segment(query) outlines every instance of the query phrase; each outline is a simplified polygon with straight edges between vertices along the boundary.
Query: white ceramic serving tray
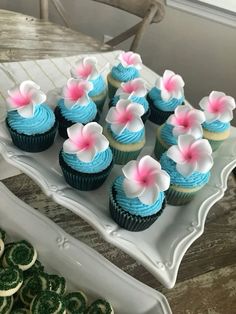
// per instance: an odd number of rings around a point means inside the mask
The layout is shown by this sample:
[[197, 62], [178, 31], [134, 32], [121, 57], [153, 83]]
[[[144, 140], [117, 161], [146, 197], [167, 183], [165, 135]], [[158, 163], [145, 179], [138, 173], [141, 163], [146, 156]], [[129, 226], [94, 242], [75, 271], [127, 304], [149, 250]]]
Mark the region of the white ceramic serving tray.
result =
[[160, 293], [146, 286], [125, 273], [109, 262], [95, 251], [66, 233], [54, 223], [32, 208], [20, 200], [14, 195], [0, 182], [0, 197], [1, 201], [0, 210], [0, 227], [4, 229], [10, 237], [10, 240], [16, 240], [25, 239], [34, 245], [38, 252], [40, 261], [45, 265], [47, 271], [63, 275], [67, 279], [68, 289], [72, 291], [80, 289], [86, 293], [90, 301], [100, 297], [105, 298], [113, 305], [115, 314], [171, 314], [171, 310], [165, 297]]
[[[66, 207], [83, 218], [90, 224], [108, 241], [121, 249], [144, 265], [154, 276], [168, 288], [172, 288], [175, 283], [180, 263], [186, 251], [195, 240], [203, 233], [205, 221], [208, 211], [218, 200], [222, 198], [227, 187], [227, 178], [229, 174], [236, 165], [236, 129], [232, 128], [231, 136], [214, 155], [214, 165], [210, 181], [191, 203], [185, 206], [171, 206], [167, 205], [162, 215], [149, 229], [136, 233], [129, 232], [119, 227], [111, 218], [109, 214], [108, 203], [109, 189], [114, 178], [121, 173], [121, 166], [115, 166], [110, 176], [103, 186], [94, 192], [83, 192], [77, 191], [66, 184], [63, 178], [58, 162], [58, 153], [62, 146], [63, 140], [58, 136], [53, 146], [45, 152], [34, 154], [26, 153], [16, 148], [12, 143], [8, 132], [3, 121], [0, 126], [0, 151], [6, 161], [23, 171], [39, 184], [46, 195], [50, 196], [58, 203]], [[0, 79], [5, 85], [5, 89], [0, 85], [0, 92], [5, 98], [7, 88], [24, 79], [32, 79], [39, 83], [45, 91], [61, 87], [68, 77], [70, 66], [78, 57], [70, 57], [56, 59], [3, 64], [0, 67]], [[147, 143], [142, 154], [152, 154], [155, 138], [155, 126], [148, 121], [146, 125]], [[108, 61], [113, 65], [118, 52], [113, 52], [97, 55], [100, 67], [104, 67]], [[142, 76], [150, 86], [154, 83], [157, 75], [144, 66]], [[56, 93], [50, 93], [50, 100], [52, 104]]]

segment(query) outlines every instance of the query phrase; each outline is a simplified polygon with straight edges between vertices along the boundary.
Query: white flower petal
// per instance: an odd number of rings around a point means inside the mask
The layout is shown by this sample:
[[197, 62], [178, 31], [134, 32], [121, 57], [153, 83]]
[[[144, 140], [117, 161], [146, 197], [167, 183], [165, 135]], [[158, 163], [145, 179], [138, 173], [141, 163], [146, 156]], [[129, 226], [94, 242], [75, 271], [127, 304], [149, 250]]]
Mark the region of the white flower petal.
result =
[[95, 148], [96, 146], [96, 151], [98, 152], [102, 152], [106, 150], [109, 146], [109, 142], [106, 137], [102, 134], [97, 134], [95, 137], [96, 141]]
[[141, 171], [144, 169], [150, 169], [154, 171], [154, 170], [160, 172], [161, 170], [161, 166], [159, 162], [150, 156], [148, 155], [144, 155], [140, 160], [138, 164], [138, 168], [140, 172]]
[[79, 160], [80, 159], [83, 162], [88, 163], [92, 161], [97, 152], [96, 149], [96, 147], [92, 147], [91, 149], [81, 150], [77, 152], [77, 156]]
[[157, 199], [159, 192], [160, 192], [158, 186], [155, 184], [151, 186], [144, 189], [141, 195], [138, 197], [141, 202], [146, 205], [150, 205], [154, 203]]
[[39, 90], [35, 90], [32, 94], [31, 101], [32, 99], [32, 103], [36, 105], [37, 104], [43, 104], [46, 100], [47, 96], [46, 98], [46, 94]]
[[220, 114], [218, 119], [222, 122], [227, 123], [233, 119], [233, 113], [231, 109], [226, 109], [228, 110], [224, 110], [226, 111]]
[[160, 191], [165, 191], [169, 188], [170, 184], [170, 177], [166, 171], [162, 170], [160, 172], [156, 174], [156, 184], [157, 184]]
[[111, 123], [111, 127], [110, 125], [112, 131], [116, 134], [118, 135], [122, 134], [126, 127], [126, 124], [119, 124], [113, 123], [112, 125]]
[[124, 191], [127, 197], [132, 198], [138, 197], [143, 193], [144, 189], [144, 187], [143, 187], [137, 183], [136, 183], [132, 180], [125, 178], [123, 182], [123, 185]]
[[173, 135], [176, 137], [178, 137], [180, 135], [186, 134], [186, 129], [182, 126], [175, 126], [172, 131]]
[[74, 124], [68, 128], [67, 127], [67, 132], [68, 136], [72, 141], [76, 143], [78, 139], [82, 137], [83, 128], [83, 124], [79, 123], [75, 123], [77, 124]]
[[219, 113], [211, 113], [207, 111], [203, 112], [205, 113], [206, 121], [208, 122], [212, 122], [216, 120], [218, 120], [218, 119], [220, 115]]
[[76, 154], [78, 152], [78, 148], [76, 144], [72, 141], [69, 139], [67, 139], [63, 144], [63, 150], [65, 153], [72, 154]]
[[106, 121], [107, 122], [111, 124], [116, 123], [117, 117], [116, 109], [118, 108], [115, 107], [111, 107], [108, 112], [105, 119]]
[[144, 125], [142, 119], [140, 117], [136, 117], [136, 118], [126, 124], [126, 128], [132, 132], [137, 132], [143, 129], [144, 127]]
[[[192, 120], [194, 120], [200, 124], [202, 124], [205, 120], [206, 119], [205, 116], [204, 112], [200, 110], [194, 109], [192, 109], [189, 113], [188, 117]], [[183, 106], [178, 106], [181, 107]]]
[[230, 96], [226, 96], [225, 98], [227, 102], [228, 106], [231, 110], [235, 109], [236, 105], [235, 103], [235, 99], [234, 98]]
[[117, 111], [122, 112], [124, 111], [131, 102], [129, 99], [120, 99], [117, 103], [115, 107], [116, 107]]
[[70, 100], [71, 99], [66, 99], [65, 97], [64, 102], [64, 104], [66, 108], [70, 109], [78, 103]]
[[91, 123], [87, 123], [83, 128], [82, 133], [84, 135], [88, 134], [88, 135], [96, 133], [101, 134], [102, 134], [103, 128], [101, 125], [96, 122], [89, 122]]
[[178, 116], [184, 114], [182, 113], [186, 113], [193, 109], [194, 108], [190, 105], [188, 104], [184, 104], [186, 105], [177, 106], [174, 112], [175, 115]]
[[208, 106], [209, 100], [210, 99], [206, 96], [207, 97], [203, 97], [200, 101], [199, 104], [200, 108], [203, 108], [201, 109], [206, 110]]
[[86, 93], [83, 97], [79, 98], [77, 102], [74, 104], [77, 104], [81, 106], [87, 106], [90, 101], [90, 99], [88, 95]]
[[191, 134], [195, 139], [199, 139], [202, 138], [203, 134], [203, 130], [201, 124], [197, 124], [195, 125], [189, 129], [188, 134]]
[[179, 147], [181, 151], [185, 151], [187, 149], [195, 142], [195, 138], [191, 135], [187, 134], [183, 135], [180, 135], [178, 138], [178, 147]]
[[195, 162], [192, 163], [178, 164], [176, 166], [177, 171], [185, 177], [186, 177], [190, 175], [195, 171], [196, 171], [197, 165], [197, 163]]
[[202, 139], [195, 141], [191, 146], [191, 148], [197, 150], [199, 153], [200, 156], [203, 152], [203, 154], [207, 154], [211, 155], [212, 154], [212, 150], [211, 145], [210, 145], [208, 140], [204, 139]]
[[172, 78], [175, 74], [173, 71], [169, 70], [165, 70], [163, 74], [163, 80], [165, 81], [169, 81], [167, 80], [171, 79], [171, 76]]
[[25, 118], [29, 118], [33, 116], [34, 114], [34, 105], [32, 104], [25, 106], [18, 109], [17, 110], [20, 115]]
[[88, 94], [93, 88], [93, 83], [89, 81], [83, 80], [81, 80], [79, 84]]
[[20, 84], [19, 89], [22, 94], [25, 95], [29, 94], [31, 91], [37, 89], [35, 90], [40, 90], [39, 84], [38, 86], [35, 82], [34, 82], [30, 80], [26, 80], [28, 81], [24, 81]]
[[163, 89], [161, 91], [161, 97], [164, 101], [168, 101], [171, 97], [171, 95], [167, 90]]
[[178, 146], [176, 145], [174, 145], [170, 147], [167, 151], [167, 156], [178, 164], [182, 164], [185, 163], [185, 160]]
[[213, 159], [211, 155], [207, 154], [202, 154], [201, 157], [201, 159], [197, 161], [197, 166], [196, 171], [203, 173], [206, 173], [212, 168], [213, 164]]
[[137, 103], [130, 102], [132, 103], [128, 104], [127, 109], [128, 110], [133, 113], [136, 117], [137, 116], [141, 117], [144, 113], [145, 112], [144, 108], [141, 104]]
[[210, 101], [218, 100], [220, 98], [226, 96], [226, 94], [222, 92], [214, 91], [212, 91], [209, 96]]
[[139, 165], [137, 161], [136, 160], [132, 160], [130, 161], [126, 164], [126, 165], [122, 167], [122, 171], [123, 173], [126, 178], [131, 180], [135, 180], [135, 177], [138, 171], [138, 167]]

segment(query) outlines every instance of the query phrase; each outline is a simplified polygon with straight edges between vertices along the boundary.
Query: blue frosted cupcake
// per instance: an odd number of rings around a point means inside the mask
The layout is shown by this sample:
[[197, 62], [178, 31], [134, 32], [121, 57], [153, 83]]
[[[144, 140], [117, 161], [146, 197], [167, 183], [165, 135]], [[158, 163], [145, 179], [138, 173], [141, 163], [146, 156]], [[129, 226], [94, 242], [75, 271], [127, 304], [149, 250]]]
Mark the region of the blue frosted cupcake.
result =
[[67, 128], [76, 123], [81, 123], [85, 125], [90, 122], [99, 120], [99, 114], [96, 105], [88, 95], [88, 94], [92, 89], [92, 83], [82, 80], [70, 78], [67, 83], [67, 84], [63, 90], [63, 96], [58, 102], [55, 112], [56, 117], [59, 123], [59, 133], [63, 138], [67, 138]]
[[149, 104], [146, 98], [147, 90], [144, 80], [140, 78], [138, 78], [131, 81], [125, 83], [121, 83], [120, 87], [117, 91], [115, 95], [110, 102], [109, 107], [114, 106], [115, 106], [120, 99], [129, 99], [133, 102], [142, 105], [144, 109], [144, 113], [142, 117], [143, 122], [145, 123], [148, 118], [150, 113]]
[[122, 99], [118, 101], [116, 106], [111, 108], [106, 116], [107, 126], [104, 132], [110, 144], [113, 154], [114, 162], [117, 164], [125, 164], [132, 159], [136, 159], [141, 151], [145, 144], [145, 132], [144, 125], [141, 118], [144, 112], [144, 108], [139, 104], [133, 103], [128, 99]]
[[154, 151], [155, 157], [159, 160], [161, 156], [166, 150], [173, 145], [177, 145], [177, 136], [185, 134], [190, 134], [196, 139], [202, 138], [203, 135], [202, 124], [205, 120], [205, 116], [203, 112], [194, 108], [188, 104], [182, 106], [178, 106], [175, 110], [174, 114], [170, 116], [166, 122], [162, 125], [157, 128], [156, 141]]
[[46, 96], [40, 89], [40, 87], [31, 81], [24, 81], [18, 86], [8, 91], [9, 96], [7, 100], [8, 104], [8, 112], [6, 120], [6, 124], [9, 130], [14, 145], [23, 150], [29, 152], [40, 152], [46, 150], [53, 144], [57, 129], [57, 123], [53, 111], [45, 104]]
[[140, 70], [142, 65], [142, 61], [140, 55], [136, 53], [130, 51], [128, 52], [123, 52], [118, 56], [119, 64], [115, 66], [113, 66], [111, 72], [109, 73], [107, 77], [108, 85], [108, 95], [111, 100], [114, 96], [117, 90], [120, 86], [122, 82], [127, 82], [139, 77], [140, 77]]
[[84, 57], [77, 61], [71, 70], [71, 76], [74, 78], [79, 79], [86, 80], [92, 83], [93, 84], [93, 88], [92, 89], [88, 94], [88, 95], [94, 102], [97, 106], [97, 109], [101, 112], [103, 108], [107, 95], [107, 86], [103, 77], [98, 71], [97, 64], [97, 59], [94, 57], [89, 56], [91, 57]]
[[220, 146], [230, 135], [230, 122], [233, 118], [233, 111], [235, 108], [235, 101], [233, 97], [229, 96], [222, 92], [212, 91], [209, 96], [202, 99], [199, 104], [204, 111], [207, 120], [203, 124], [203, 137], [208, 140], [211, 146], [213, 151], [217, 150]]
[[182, 105], [184, 101], [184, 89], [183, 91], [184, 83], [182, 77], [169, 70], [166, 70], [163, 75], [163, 77], [158, 77], [156, 82], [156, 86], [152, 88], [148, 94], [147, 98], [150, 106], [151, 113], [149, 117], [149, 120], [159, 125], [163, 124], [168, 118], [173, 113], [177, 106]]
[[170, 175], [170, 186], [166, 193], [167, 203], [173, 205], [183, 205], [190, 202], [199, 190], [201, 190], [209, 180], [210, 176], [210, 170], [213, 164], [212, 151], [211, 147], [208, 141], [204, 139], [200, 139], [196, 140], [192, 135], [180, 135], [178, 138], [178, 144], [170, 147], [161, 157], [160, 162], [163, 170], [164, 170]]
[[101, 186], [108, 176], [113, 166], [113, 158], [111, 149], [109, 147], [109, 143], [105, 136], [102, 133], [103, 129], [97, 122], [92, 122], [85, 125], [78, 123], [73, 125], [67, 129], [69, 139], [65, 141], [59, 156], [59, 162], [65, 179], [67, 183], [76, 189], [86, 191], [95, 189]]
[[141, 231], [146, 229], [152, 225], [161, 214], [165, 206], [165, 196], [164, 191], [168, 189], [170, 182], [169, 174], [162, 170], [160, 164], [151, 157], [146, 155], [138, 161], [133, 160], [127, 163], [122, 169], [124, 176], [120, 176], [116, 178], [112, 186], [110, 194], [110, 212], [112, 217], [118, 225], [130, 231]]

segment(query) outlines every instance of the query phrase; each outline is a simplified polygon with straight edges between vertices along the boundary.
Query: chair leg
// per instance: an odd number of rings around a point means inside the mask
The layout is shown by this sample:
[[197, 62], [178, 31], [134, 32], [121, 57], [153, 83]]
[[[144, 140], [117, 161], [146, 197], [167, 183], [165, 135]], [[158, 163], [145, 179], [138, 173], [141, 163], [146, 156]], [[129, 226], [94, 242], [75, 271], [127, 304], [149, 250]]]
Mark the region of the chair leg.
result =
[[48, 0], [40, 0], [40, 19], [42, 19], [48, 21], [49, 15], [49, 5]]
[[133, 42], [132, 42], [130, 50], [135, 52], [137, 49], [143, 37], [147, 27], [150, 25], [153, 19], [157, 12], [158, 8], [156, 4], [152, 4], [149, 9], [141, 24], [139, 29], [134, 38]]

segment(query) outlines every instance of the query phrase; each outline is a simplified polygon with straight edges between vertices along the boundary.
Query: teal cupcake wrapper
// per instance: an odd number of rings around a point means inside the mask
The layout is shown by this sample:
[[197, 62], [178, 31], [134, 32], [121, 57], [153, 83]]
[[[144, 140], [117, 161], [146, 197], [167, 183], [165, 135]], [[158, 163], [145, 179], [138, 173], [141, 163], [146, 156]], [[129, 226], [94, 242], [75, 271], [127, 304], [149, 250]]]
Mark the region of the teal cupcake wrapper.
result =
[[[94, 100], [92, 96], [91, 99], [93, 100], [97, 107], [97, 110], [101, 113], [103, 110], [104, 105], [107, 97], [107, 96], [106, 94], [103, 98], [99, 99], [100, 100]], [[96, 97], [94, 98], [96, 99]]]
[[170, 185], [170, 188], [165, 192], [166, 196], [167, 204], [179, 206], [179, 205], [183, 205], [187, 204], [192, 201], [192, 200], [198, 191], [194, 192], [183, 192], [177, 191], [173, 188]]
[[117, 88], [111, 84], [109, 80], [108, 81], [108, 96], [110, 100], [113, 98], [117, 90]]
[[113, 155], [114, 163], [116, 164], [123, 165], [130, 161], [131, 160], [136, 160], [140, 153], [142, 149], [140, 149], [136, 151], [127, 152], [121, 151], [111, 146], [109, 147], [111, 148]]
[[0, 313], [3, 314], [7, 314], [12, 313], [11, 310], [13, 306], [13, 296], [9, 296], [7, 297], [0, 297]]
[[167, 149], [162, 145], [157, 136], [156, 141], [154, 149], [154, 154], [157, 160], [160, 160], [161, 157], [164, 152], [166, 152]]
[[83, 191], [88, 191], [96, 189], [100, 187], [105, 181], [109, 175], [112, 169], [113, 165], [113, 160], [111, 163], [107, 168], [102, 171], [98, 173], [85, 173], [79, 172], [71, 168], [64, 160], [62, 156], [62, 152], [60, 152], [59, 157], [59, 162], [65, 179], [68, 184], [77, 189]]
[[[76, 123], [71, 121], [70, 121], [64, 118], [63, 115], [62, 115], [59, 107], [56, 107], [54, 113], [59, 124], [58, 129], [59, 135], [65, 139], [69, 138], [68, 137], [67, 132], [67, 128], [68, 128], [74, 124]], [[97, 114], [95, 118], [90, 122], [98, 122], [100, 118], [100, 114], [98, 111]]]
[[217, 150], [221, 145], [224, 141], [225, 140], [214, 141], [216, 140], [209, 140], [208, 138], [209, 143], [211, 146], [213, 152]]
[[57, 120], [54, 125], [51, 129], [46, 132], [42, 134], [38, 134], [32, 135], [21, 134], [11, 128], [9, 124], [7, 118], [6, 120], [6, 124], [11, 136], [14, 145], [24, 151], [33, 153], [40, 152], [47, 150], [49, 147], [53, 145], [57, 130], [58, 122], [57, 124]]
[[165, 201], [163, 202], [162, 207], [156, 214], [144, 217], [137, 215], [130, 214], [130, 213], [122, 209], [116, 202], [116, 192], [113, 186], [112, 188], [109, 200], [109, 208], [111, 216], [116, 223], [121, 227], [129, 231], [137, 232], [138, 231], [142, 231], [150, 227], [157, 219], [162, 213], [165, 207]]

